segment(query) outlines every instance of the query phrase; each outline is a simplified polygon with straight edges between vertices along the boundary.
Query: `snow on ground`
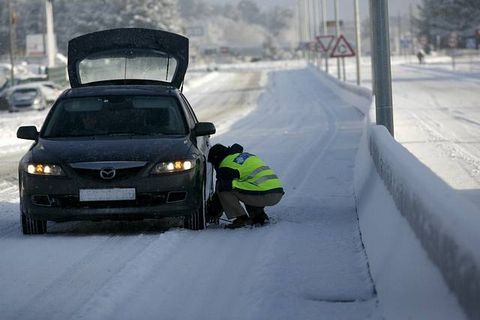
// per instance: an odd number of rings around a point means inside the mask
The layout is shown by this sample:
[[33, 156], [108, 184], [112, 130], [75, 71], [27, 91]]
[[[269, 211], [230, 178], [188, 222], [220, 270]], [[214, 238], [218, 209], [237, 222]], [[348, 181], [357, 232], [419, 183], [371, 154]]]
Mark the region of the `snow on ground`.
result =
[[[417, 284], [426, 290], [438, 290], [435, 300], [427, 300], [439, 311], [447, 308], [446, 314], [460, 317], [461, 312], [432, 265], [427, 260], [402, 219], [378, 184], [373, 185], [371, 201], [366, 202], [367, 215], [362, 224], [374, 278], [378, 281], [378, 297], [375, 291], [360, 233], [354, 187], [354, 164], [364, 126], [362, 114], [353, 107], [351, 97], [328, 86], [311, 70], [288, 64], [261, 67], [233, 68], [198, 77], [187, 84], [185, 92], [201, 120], [219, 122], [221, 134], [215, 136], [214, 142], [241, 143], [250, 151], [264, 158], [285, 182], [286, 195], [280, 204], [267, 210], [274, 220], [269, 226], [254, 229], [226, 230], [213, 226], [201, 233], [178, 229], [174, 221], [144, 222], [80, 222], [49, 225], [49, 235], [26, 237], [21, 235], [18, 220], [18, 198], [15, 182], [10, 178], [2, 182], [0, 196], [0, 311], [5, 319], [336, 319], [377, 319], [393, 315], [401, 307], [413, 319], [427, 319], [433, 313], [416, 307], [426, 305], [411, 299], [413, 287], [402, 285], [415, 279], [412, 265], [405, 271], [402, 256], [412, 254], [412, 259], [423, 268]], [[365, 234], [365, 230], [387, 230], [405, 237], [408, 249], [399, 242], [387, 241], [373, 233]], [[39, 114], [28, 113], [21, 115], [24, 121], [33, 123]], [[377, 228], [379, 218], [385, 229]]]
[[[229, 125], [229, 130], [214, 139], [227, 143], [240, 142], [251, 152], [257, 152], [275, 169], [285, 182], [287, 194], [281, 204], [269, 211], [275, 222], [263, 228], [230, 231], [213, 227], [206, 231], [194, 232], [172, 227], [166, 223], [132, 223], [118, 222], [49, 224], [49, 235], [34, 237], [23, 237], [19, 230], [17, 196], [12, 192], [3, 196], [1, 204], [0, 281], [0, 308], [3, 317], [21, 319], [135, 319], [141, 318], [182, 319], [349, 319], [376, 319], [380, 317], [373, 285], [367, 266], [367, 259], [361, 243], [353, 193], [353, 165], [361, 127], [361, 115], [329, 90], [320, 87], [309, 70], [288, 68], [267, 74], [261, 69], [244, 72], [219, 72], [206, 84], [193, 88], [187, 95], [203, 120], [226, 119], [228, 114], [240, 121]], [[259, 104], [251, 98], [260, 96]]]
[[16, 153], [28, 149], [28, 146], [31, 145], [31, 141], [22, 140], [16, 139], [16, 131], [19, 126], [26, 125], [35, 125], [39, 129], [45, 118], [48, 110], [41, 111], [31, 111], [19, 113], [12, 113], [2, 112], [0, 119], [0, 156], [11, 153]]

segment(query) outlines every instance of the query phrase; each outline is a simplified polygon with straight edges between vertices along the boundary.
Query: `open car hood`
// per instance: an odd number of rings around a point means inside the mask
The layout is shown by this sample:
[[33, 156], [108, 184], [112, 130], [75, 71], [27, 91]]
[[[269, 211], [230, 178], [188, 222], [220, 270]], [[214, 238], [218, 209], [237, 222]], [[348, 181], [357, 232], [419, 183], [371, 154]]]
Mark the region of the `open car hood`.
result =
[[189, 47], [189, 39], [180, 35], [164, 31], [138, 28], [120, 28], [86, 34], [70, 40], [68, 46], [68, 68], [69, 80], [72, 88], [95, 85], [122, 84], [149, 84], [172, 85], [179, 89], [183, 82], [188, 67]]

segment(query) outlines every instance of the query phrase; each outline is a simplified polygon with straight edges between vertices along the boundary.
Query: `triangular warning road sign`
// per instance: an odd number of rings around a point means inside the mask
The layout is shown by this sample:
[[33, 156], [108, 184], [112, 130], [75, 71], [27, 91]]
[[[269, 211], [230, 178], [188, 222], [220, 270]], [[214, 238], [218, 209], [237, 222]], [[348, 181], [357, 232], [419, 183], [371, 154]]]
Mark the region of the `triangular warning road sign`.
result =
[[325, 36], [317, 36], [317, 41], [319, 45], [318, 51], [321, 52], [328, 52], [335, 37], [331, 35], [327, 35]]
[[343, 35], [340, 35], [335, 44], [331, 54], [330, 56], [333, 58], [346, 57], [351, 57], [355, 56], [355, 53], [351, 46], [348, 42]]

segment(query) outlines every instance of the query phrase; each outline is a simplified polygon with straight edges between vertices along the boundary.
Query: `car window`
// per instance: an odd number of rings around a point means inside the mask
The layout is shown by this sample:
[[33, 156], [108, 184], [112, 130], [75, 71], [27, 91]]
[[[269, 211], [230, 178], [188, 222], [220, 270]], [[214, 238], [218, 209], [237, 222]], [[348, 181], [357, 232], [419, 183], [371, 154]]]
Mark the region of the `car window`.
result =
[[188, 101], [182, 93], [181, 96], [184, 102], [188, 113], [189, 113], [190, 117], [192, 120], [192, 128], [198, 121], [198, 120], [191, 106]]
[[106, 136], [136, 135], [140, 136], [177, 135], [185, 135], [187, 131], [184, 118], [177, 99], [169, 96], [106, 96], [104, 97], [72, 98], [63, 100], [58, 103], [45, 125], [42, 136], [46, 138], [61, 137]]

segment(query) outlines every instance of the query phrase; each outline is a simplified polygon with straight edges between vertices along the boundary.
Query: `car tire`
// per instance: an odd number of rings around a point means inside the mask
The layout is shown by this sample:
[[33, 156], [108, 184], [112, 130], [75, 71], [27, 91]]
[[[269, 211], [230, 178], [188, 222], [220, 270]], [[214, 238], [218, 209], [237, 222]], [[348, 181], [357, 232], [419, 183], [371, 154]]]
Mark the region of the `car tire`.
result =
[[203, 185], [202, 190], [202, 196], [201, 203], [198, 209], [193, 212], [191, 216], [186, 216], [184, 222], [184, 226], [186, 229], [195, 230], [201, 230], [205, 229], [206, 225], [206, 219], [205, 215], [206, 211], [205, 190], [205, 188]]
[[45, 234], [47, 231], [47, 221], [33, 219], [27, 216], [22, 212], [21, 215], [22, 232], [26, 235], [29, 234]]

